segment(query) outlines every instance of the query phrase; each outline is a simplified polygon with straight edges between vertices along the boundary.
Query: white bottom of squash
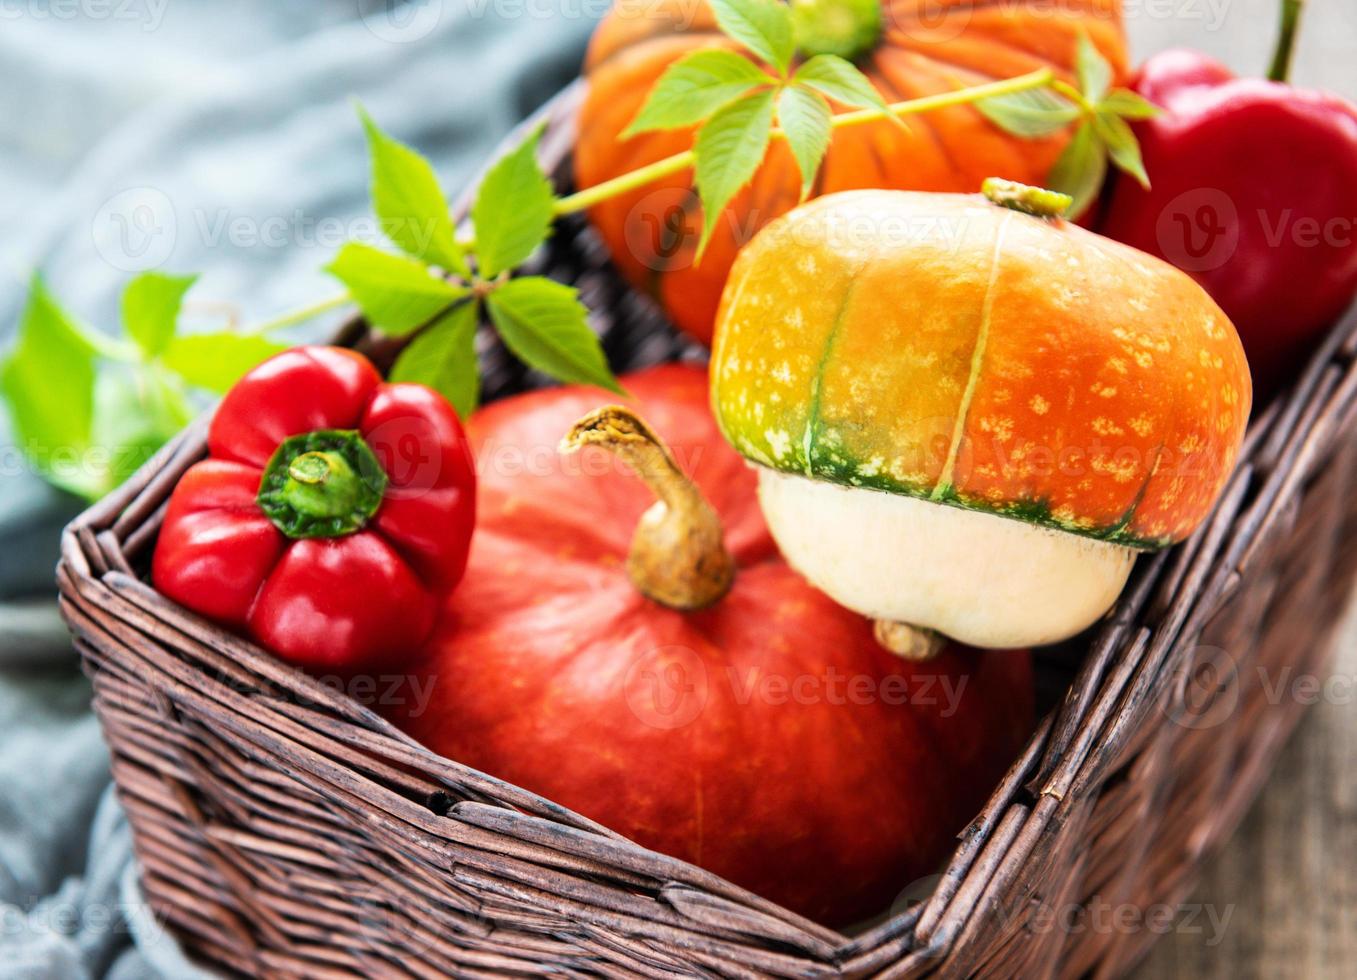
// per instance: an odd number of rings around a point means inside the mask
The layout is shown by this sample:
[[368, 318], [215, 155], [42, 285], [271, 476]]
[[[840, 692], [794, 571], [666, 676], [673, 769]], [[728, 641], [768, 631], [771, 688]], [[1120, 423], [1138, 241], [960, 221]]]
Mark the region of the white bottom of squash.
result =
[[766, 521], [787, 562], [814, 585], [845, 607], [872, 618], [930, 628], [963, 643], [984, 648], [1024, 647], [1058, 642], [1084, 630], [1106, 613], [1123, 590], [1137, 553], [1131, 548], [996, 515], [865, 488], [851, 488], [759, 467], [759, 496]]

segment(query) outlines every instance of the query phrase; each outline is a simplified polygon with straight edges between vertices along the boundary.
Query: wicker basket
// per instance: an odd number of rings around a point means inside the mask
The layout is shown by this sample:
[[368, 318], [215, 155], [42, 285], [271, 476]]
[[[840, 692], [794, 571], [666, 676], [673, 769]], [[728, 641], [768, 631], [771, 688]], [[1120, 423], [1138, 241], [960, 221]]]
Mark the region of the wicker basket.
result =
[[[1235, 828], [1302, 708], [1299, 700], [1268, 698], [1283, 668], [1320, 673], [1357, 564], [1357, 363], [1357, 328], [1338, 329], [1292, 391], [1257, 417], [1238, 470], [1210, 522], [1184, 545], [1143, 561], [1116, 610], [1089, 641], [1045, 652], [1039, 666], [1050, 710], [1018, 761], [964, 834], [944, 873], [877, 925], [850, 937], [804, 920], [695, 867], [648, 851], [544, 799], [432, 754], [355, 702], [166, 601], [146, 584], [146, 567], [168, 495], [183, 471], [204, 454], [204, 422], [193, 425], [129, 482], [66, 529], [59, 573], [62, 605], [92, 682], [120, 796], [132, 824], [146, 898], [200, 960], [218, 969], [273, 976], [498, 976], [521, 973], [635, 976], [1109, 976], [1123, 972], [1153, 942], [1153, 928], [1074, 926], [1068, 910], [1181, 902], [1191, 889], [1202, 858]], [[567, 221], [557, 232], [539, 270], [581, 286], [614, 365], [622, 369], [697, 354], [618, 279], [582, 221]], [[566, 182], [578, 85], [547, 106], [543, 157]], [[488, 394], [493, 398], [539, 383], [483, 336]], [[393, 351], [353, 323], [342, 338], [387, 364]]]

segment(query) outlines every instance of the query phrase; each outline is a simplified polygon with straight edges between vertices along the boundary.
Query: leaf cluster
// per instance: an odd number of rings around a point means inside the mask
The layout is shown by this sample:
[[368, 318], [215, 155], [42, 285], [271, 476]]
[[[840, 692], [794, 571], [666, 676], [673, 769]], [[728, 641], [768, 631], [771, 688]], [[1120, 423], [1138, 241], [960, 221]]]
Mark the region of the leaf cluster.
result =
[[624, 138], [643, 132], [698, 127], [694, 147], [695, 182], [703, 208], [704, 226], [698, 249], [700, 257], [723, 211], [738, 192], [754, 177], [773, 139], [786, 139], [801, 176], [801, 199], [809, 195], [830, 143], [835, 105], [878, 110], [890, 118], [887, 104], [868, 78], [849, 61], [834, 54], [818, 54], [794, 67], [794, 37], [792, 9], [778, 0], [710, 0], [717, 22], [730, 46], [699, 50], [676, 61], [664, 72], [623, 134]]
[[393, 366], [392, 380], [425, 384], [443, 393], [464, 418], [478, 405], [480, 387], [475, 344], [479, 325], [487, 318], [511, 352], [529, 366], [567, 382], [589, 383], [620, 392], [596, 336], [587, 324], [587, 312], [574, 289], [541, 276], [509, 277], [549, 238], [555, 213], [556, 196], [536, 157], [540, 129], [498, 160], [483, 177], [470, 213], [473, 237], [460, 239], [451, 219], [448, 203], [429, 160], [384, 132], [360, 109], [372, 159], [372, 202], [381, 227], [398, 253], [355, 242], [345, 245], [326, 269], [346, 286], [368, 322], [390, 337], [412, 336]]

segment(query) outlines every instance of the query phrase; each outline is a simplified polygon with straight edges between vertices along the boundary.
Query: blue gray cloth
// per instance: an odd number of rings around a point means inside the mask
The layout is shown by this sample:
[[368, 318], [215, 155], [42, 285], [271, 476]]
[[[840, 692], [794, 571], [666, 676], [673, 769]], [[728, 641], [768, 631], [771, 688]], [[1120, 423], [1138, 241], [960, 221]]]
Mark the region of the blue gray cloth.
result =
[[[318, 270], [345, 237], [371, 241], [365, 148], [351, 99], [359, 99], [385, 128], [430, 155], [447, 189], [462, 189], [507, 130], [577, 73], [585, 41], [602, 4], [569, 0], [424, 0], [412, 3], [167, 0], [28, 0], [0, 5], [0, 346], [9, 346], [32, 269], [41, 267], [58, 297], [86, 321], [107, 329], [116, 322], [118, 290], [131, 272], [145, 268], [204, 273], [190, 297], [193, 323], [214, 328], [228, 311], [248, 323], [330, 295], [338, 288]], [[108, 758], [89, 708], [89, 690], [51, 600], [58, 530], [80, 507], [26, 473], [0, 420], [0, 977], [46, 978], [192, 976], [194, 972], [139, 899], [125, 820], [109, 789]], [[299, 329], [297, 339], [324, 337], [334, 320]]]

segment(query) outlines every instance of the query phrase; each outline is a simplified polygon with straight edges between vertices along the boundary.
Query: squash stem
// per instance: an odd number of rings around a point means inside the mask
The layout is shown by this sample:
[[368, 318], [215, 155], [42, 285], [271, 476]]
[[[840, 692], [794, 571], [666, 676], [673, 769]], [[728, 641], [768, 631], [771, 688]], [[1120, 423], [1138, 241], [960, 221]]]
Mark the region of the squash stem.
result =
[[946, 639], [936, 631], [896, 621], [873, 619], [874, 636], [879, 645], [903, 659], [913, 662], [925, 662], [938, 656], [946, 646]]
[[981, 192], [993, 204], [1036, 217], [1052, 219], [1065, 215], [1074, 200], [1068, 194], [994, 177], [984, 179]]
[[659, 498], [643, 515], [633, 535], [626, 569], [634, 586], [648, 598], [670, 608], [688, 611], [706, 608], [723, 598], [732, 586], [735, 564], [724, 543], [723, 529], [718, 515], [691, 479], [677, 465], [664, 442], [639, 416], [623, 406], [609, 405], [593, 411], [574, 424], [559, 447], [562, 453], [572, 453], [592, 444], [609, 451], [635, 472]]
[[868, 54], [877, 45], [883, 30], [883, 16], [881, 0], [789, 0], [796, 47], [799, 53], [808, 57], [826, 54], [854, 61]]

